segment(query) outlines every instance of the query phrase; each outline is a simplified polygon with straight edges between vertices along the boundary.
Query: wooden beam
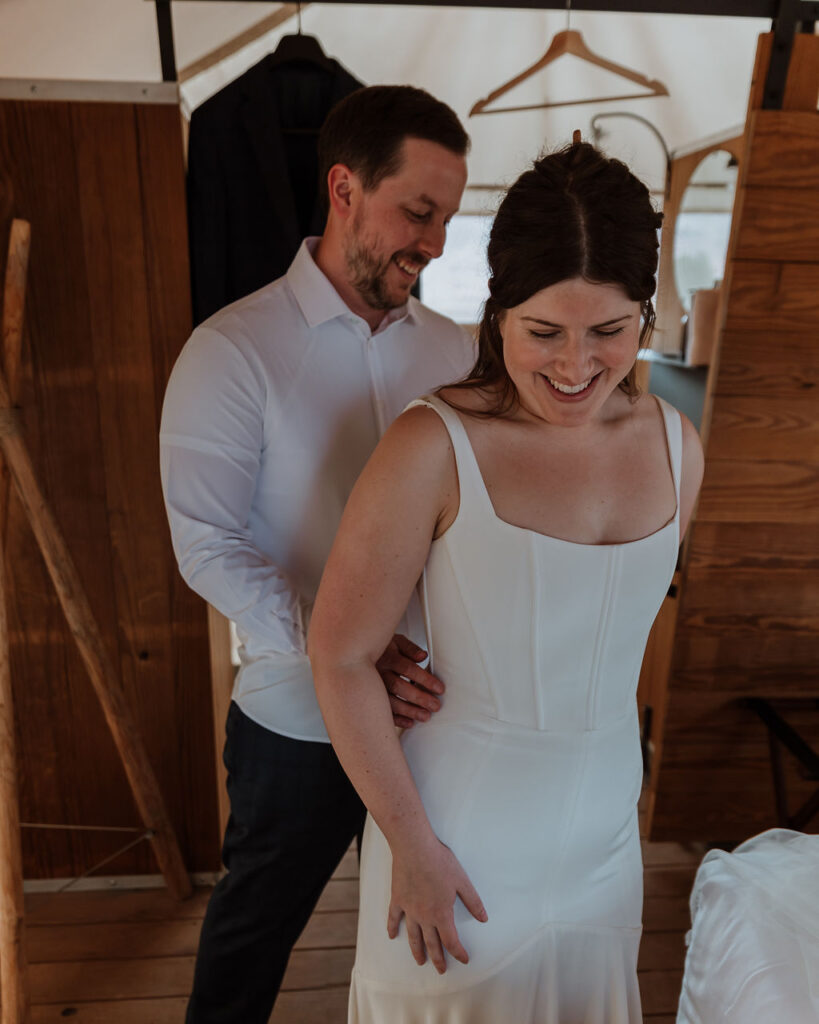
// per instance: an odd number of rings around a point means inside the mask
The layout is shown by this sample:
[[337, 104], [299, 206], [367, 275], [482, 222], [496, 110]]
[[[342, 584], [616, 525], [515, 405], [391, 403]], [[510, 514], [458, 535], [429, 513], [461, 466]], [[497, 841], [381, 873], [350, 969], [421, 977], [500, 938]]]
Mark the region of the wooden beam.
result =
[[[775, 18], [779, 11], [779, 0], [644, 0], [572, 0], [572, 11], [581, 11], [625, 13], [702, 15]], [[545, 10], [550, 9], [565, 11], [566, 5], [565, 0], [514, 0], [510, 4], [499, 0], [448, 0], [435, 7], [459, 7]], [[359, 3], [369, 6], [429, 6], [429, 0], [322, 0], [326, 3], [353, 4]], [[813, 19], [819, 17], [819, 3], [802, 0], [804, 19]], [[199, 0], [199, 2], [223, 2], [223, 0]]]
[[[2, 995], [1, 1016], [2, 1024], [28, 1024], [27, 965], [25, 938], [22, 854], [20, 839], [19, 797], [16, 735], [11, 672], [5, 572], [5, 544], [0, 533], [0, 991]], [[10, 231], [2, 311], [2, 360], [12, 401], [16, 400], [19, 383], [25, 299], [31, 233], [28, 221], [13, 219]], [[7, 475], [3, 473], [0, 482], [0, 528], [4, 528], [5, 510], [8, 498]]]

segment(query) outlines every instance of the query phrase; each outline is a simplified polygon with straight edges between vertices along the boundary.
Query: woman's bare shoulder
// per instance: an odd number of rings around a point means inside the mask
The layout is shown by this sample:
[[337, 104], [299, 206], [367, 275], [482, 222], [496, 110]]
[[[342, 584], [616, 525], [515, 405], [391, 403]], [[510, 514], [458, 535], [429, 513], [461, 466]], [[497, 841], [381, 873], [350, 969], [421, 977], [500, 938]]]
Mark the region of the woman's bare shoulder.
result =
[[378, 444], [374, 457], [377, 461], [389, 463], [395, 472], [412, 475], [416, 479], [427, 484], [433, 479], [444, 477], [455, 459], [451, 438], [445, 422], [436, 410], [427, 405], [415, 405], [401, 413], [389, 427]]

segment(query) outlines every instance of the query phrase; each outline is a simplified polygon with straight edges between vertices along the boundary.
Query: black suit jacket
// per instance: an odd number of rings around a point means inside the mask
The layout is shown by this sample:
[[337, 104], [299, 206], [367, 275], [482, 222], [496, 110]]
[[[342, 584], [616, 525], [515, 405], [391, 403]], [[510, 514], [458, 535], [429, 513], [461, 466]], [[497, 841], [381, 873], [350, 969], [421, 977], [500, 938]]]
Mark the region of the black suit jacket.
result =
[[285, 273], [304, 236], [322, 233], [325, 218], [318, 199], [317, 134], [332, 105], [363, 85], [334, 60], [328, 70], [304, 61], [277, 63], [272, 53], [195, 110], [191, 118], [188, 157], [188, 214], [194, 323], [199, 323], [221, 307], [253, 291]]

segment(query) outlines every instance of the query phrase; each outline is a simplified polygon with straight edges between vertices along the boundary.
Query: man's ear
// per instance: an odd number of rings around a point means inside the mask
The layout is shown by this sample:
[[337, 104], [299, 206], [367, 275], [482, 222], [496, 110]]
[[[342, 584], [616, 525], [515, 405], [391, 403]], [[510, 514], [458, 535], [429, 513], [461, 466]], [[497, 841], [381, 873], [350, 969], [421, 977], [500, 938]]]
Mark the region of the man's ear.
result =
[[330, 210], [342, 220], [348, 219], [354, 211], [357, 195], [362, 189], [357, 175], [345, 165], [340, 163], [332, 166], [328, 173], [328, 190]]

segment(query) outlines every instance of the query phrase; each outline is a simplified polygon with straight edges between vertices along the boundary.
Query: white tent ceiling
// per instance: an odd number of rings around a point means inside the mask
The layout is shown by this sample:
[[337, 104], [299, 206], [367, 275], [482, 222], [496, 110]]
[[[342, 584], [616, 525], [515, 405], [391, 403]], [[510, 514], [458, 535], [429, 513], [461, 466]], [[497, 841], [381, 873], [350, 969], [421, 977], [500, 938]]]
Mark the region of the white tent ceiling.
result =
[[[629, 111], [651, 120], [673, 151], [743, 124], [757, 36], [771, 27], [767, 19], [575, 12], [570, 19], [594, 52], [666, 83], [670, 97], [596, 103], [548, 110], [467, 117], [472, 104], [540, 58], [554, 33], [567, 26], [565, 12], [480, 8], [312, 3], [303, 11], [303, 30], [318, 37], [324, 49], [365, 83], [405, 82], [424, 87], [451, 105], [464, 121], [472, 137], [470, 185], [501, 185], [511, 180], [543, 148], [562, 144], [577, 127], [589, 138], [591, 116], [602, 111]], [[154, 5], [148, 0], [4, 0], [0, 5], [0, 72], [4, 78], [158, 82], [161, 78]], [[183, 68], [278, 9], [280, 4], [178, 0], [173, 5], [177, 66]], [[610, 95], [622, 92], [623, 82], [572, 57], [563, 58], [504, 97], [504, 101], [525, 103]], [[646, 127], [626, 118], [603, 121], [605, 149], [627, 160], [654, 189], [662, 187], [664, 163], [659, 142]], [[296, 30], [295, 18], [182, 86], [183, 102], [193, 107], [272, 49], [282, 34]], [[489, 199], [479, 188], [470, 190], [469, 206], [478, 208]]]

